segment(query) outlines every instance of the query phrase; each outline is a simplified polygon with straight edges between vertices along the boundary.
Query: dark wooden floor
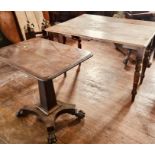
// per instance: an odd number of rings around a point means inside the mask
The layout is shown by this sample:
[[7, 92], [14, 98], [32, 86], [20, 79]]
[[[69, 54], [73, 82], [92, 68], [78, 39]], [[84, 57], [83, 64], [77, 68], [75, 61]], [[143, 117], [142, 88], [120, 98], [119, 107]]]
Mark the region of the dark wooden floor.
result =
[[[134, 103], [131, 103], [131, 93], [134, 69], [134, 65], [130, 64], [128, 70], [124, 70], [124, 65], [121, 63], [124, 57], [122, 54], [115, 50], [113, 44], [104, 43], [92, 41], [83, 41], [83, 48], [91, 51], [94, 53], [94, 57], [82, 64], [80, 72], [77, 72], [77, 67], [67, 73], [67, 79], [62, 75], [54, 80], [54, 82], [58, 100], [59, 100], [65, 103], [71, 103], [76, 104], [78, 108], [84, 110], [86, 114], [85, 120], [79, 122], [72, 116], [65, 115], [60, 117], [57, 121], [57, 133], [58, 143], [155, 143], [155, 70], [155, 63], [153, 63], [152, 67], [146, 71], [146, 77], [143, 83], [140, 87]], [[47, 135], [46, 130], [42, 123], [38, 122], [35, 117], [30, 116], [25, 119], [15, 118], [16, 111], [24, 105], [37, 104], [38, 102], [38, 97], [37, 82], [23, 73], [11, 68], [7, 65], [0, 63], [0, 74], [0, 143], [47, 143]]]

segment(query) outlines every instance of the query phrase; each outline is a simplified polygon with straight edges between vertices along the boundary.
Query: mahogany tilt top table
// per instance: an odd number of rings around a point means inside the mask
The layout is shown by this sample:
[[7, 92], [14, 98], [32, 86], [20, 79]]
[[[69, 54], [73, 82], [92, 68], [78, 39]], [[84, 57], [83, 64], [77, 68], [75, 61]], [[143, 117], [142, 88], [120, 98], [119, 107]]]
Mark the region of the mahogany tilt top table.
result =
[[[2, 48], [0, 50], [0, 61], [6, 62], [8, 64], [28, 74], [38, 80], [38, 84], [40, 97], [40, 105], [36, 107], [25, 107], [21, 109], [17, 112], [17, 116], [20, 117], [25, 116], [29, 114], [34, 114], [40, 118], [46, 125], [48, 133], [48, 143], [52, 143], [56, 142], [55, 131], [55, 121], [58, 116], [62, 114], [67, 113], [77, 116], [80, 119], [84, 118], [85, 114], [83, 111], [75, 109], [75, 105], [69, 104], [63, 104], [57, 101], [56, 98], [53, 82], [53, 79], [62, 74], [64, 74], [69, 70], [76, 66], [81, 64], [84, 61], [88, 59], [93, 56], [91, 52], [72, 47], [48, 40], [40, 38], [35, 38]], [[52, 120], [48, 119], [47, 115], [52, 115]]]
[[84, 14], [82, 15], [67, 21], [47, 28], [46, 31], [49, 35], [54, 34], [60, 34], [64, 35], [64, 44], [65, 42], [65, 35], [67, 36], [71, 36], [72, 38], [76, 38], [78, 41], [78, 47], [81, 48], [81, 39], [90, 39], [103, 41], [115, 43], [122, 44], [126, 46], [130, 49], [136, 49], [136, 65], [135, 69], [133, 86], [132, 93], [132, 100], [133, 102], [137, 93], [137, 89], [139, 82], [142, 83], [144, 77], [145, 71], [149, 64], [148, 60], [150, 59], [152, 53], [154, 53], [155, 43], [154, 39], [155, 31], [155, 22], [152, 22], [137, 20], [110, 17], [95, 15]]

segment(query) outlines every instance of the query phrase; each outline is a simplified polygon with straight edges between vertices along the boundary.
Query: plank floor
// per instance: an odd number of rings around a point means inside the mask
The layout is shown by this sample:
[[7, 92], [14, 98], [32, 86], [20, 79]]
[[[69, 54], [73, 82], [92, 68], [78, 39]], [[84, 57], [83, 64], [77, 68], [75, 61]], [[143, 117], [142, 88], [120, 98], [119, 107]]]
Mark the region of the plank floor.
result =
[[[80, 71], [77, 73], [77, 67], [67, 72], [67, 77], [60, 76], [54, 80], [55, 89], [57, 95], [57, 99], [65, 103], [69, 103], [76, 104], [78, 109], [82, 109], [86, 114], [85, 119], [80, 122], [73, 116], [65, 115], [60, 117], [57, 121], [57, 134], [58, 143], [73, 144], [98, 144], [115, 143], [119, 144], [121, 143], [125, 144], [134, 143], [155, 143], [155, 71], [155, 61], [151, 68], [146, 71], [146, 76], [142, 85], [140, 86], [134, 103], [131, 103], [131, 93], [134, 70], [134, 65], [130, 64], [128, 70], [125, 70], [122, 61], [124, 56], [115, 49], [113, 44], [104, 43], [92, 41], [83, 41], [83, 48], [92, 51], [94, 55], [91, 59], [82, 64]], [[37, 81], [32, 79], [32, 78], [21, 72], [12, 68], [6, 64], [0, 63], [0, 143], [31, 143], [47, 143], [47, 134], [45, 128], [41, 122], [37, 121], [35, 117], [31, 116], [22, 119], [16, 118], [16, 112], [25, 105], [38, 104], [38, 94]], [[75, 43], [70, 42], [69, 44], [76, 47]]]

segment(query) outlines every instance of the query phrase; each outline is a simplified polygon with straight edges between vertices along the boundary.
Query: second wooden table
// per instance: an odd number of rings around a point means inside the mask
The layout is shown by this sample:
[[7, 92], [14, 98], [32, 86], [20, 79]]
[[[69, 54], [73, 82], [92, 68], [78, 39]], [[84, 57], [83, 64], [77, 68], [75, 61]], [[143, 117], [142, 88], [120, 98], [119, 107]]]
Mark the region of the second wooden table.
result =
[[[132, 93], [132, 101], [134, 101], [136, 95], [139, 82], [142, 83], [144, 77], [145, 71], [148, 66], [151, 53], [154, 52], [155, 43], [154, 39], [155, 29], [155, 23], [153, 22], [149, 22], [137, 20], [121, 19], [111, 17], [107, 17], [95, 15], [93, 15], [84, 14], [80, 16], [65, 22], [56, 25], [48, 28], [45, 30], [50, 34], [55, 34], [53, 33], [60, 34], [70, 36], [77, 39], [78, 41], [78, 47], [81, 48], [81, 38], [89, 39], [106, 41], [107, 42], [111, 42], [115, 43], [122, 44], [132, 49], [136, 49], [137, 53], [136, 54], [136, 64], [135, 69], [133, 86]], [[64, 41], [65, 43], [65, 39], [64, 37]]]

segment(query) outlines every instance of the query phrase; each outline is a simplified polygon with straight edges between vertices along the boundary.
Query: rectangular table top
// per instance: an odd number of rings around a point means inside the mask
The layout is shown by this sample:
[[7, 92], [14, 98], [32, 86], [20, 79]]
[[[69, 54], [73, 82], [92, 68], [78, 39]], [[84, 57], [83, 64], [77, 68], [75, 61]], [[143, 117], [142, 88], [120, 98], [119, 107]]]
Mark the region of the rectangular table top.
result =
[[5, 62], [34, 77], [40, 80], [45, 80], [52, 79], [60, 75], [74, 67], [80, 63], [86, 60], [91, 57], [92, 57], [92, 53], [88, 51], [84, 50], [83, 50], [66, 45], [55, 42], [41, 38], [36, 38], [32, 39], [15, 44], [0, 48], [0, 61], [4, 61]]
[[92, 15], [84, 14], [82, 15], [67, 21], [50, 27], [45, 30], [48, 32], [59, 33], [65, 35], [77, 36], [89, 39], [100, 40], [102, 40], [110, 42], [118, 43], [131, 46], [138, 47], [147, 47], [153, 37], [155, 33], [155, 23], [153, 22], [143, 21], [139, 20], [135, 20], [120, 18], [108, 17], [96, 15]]

